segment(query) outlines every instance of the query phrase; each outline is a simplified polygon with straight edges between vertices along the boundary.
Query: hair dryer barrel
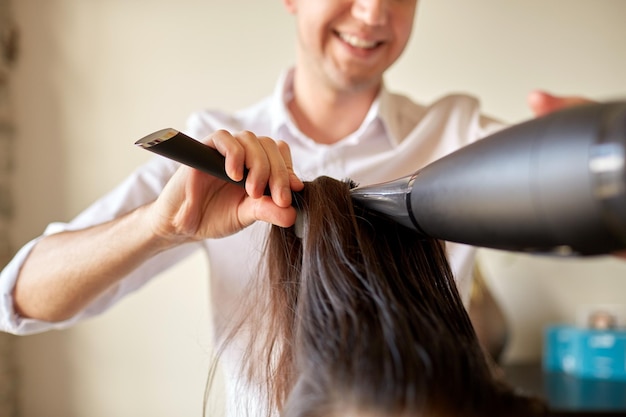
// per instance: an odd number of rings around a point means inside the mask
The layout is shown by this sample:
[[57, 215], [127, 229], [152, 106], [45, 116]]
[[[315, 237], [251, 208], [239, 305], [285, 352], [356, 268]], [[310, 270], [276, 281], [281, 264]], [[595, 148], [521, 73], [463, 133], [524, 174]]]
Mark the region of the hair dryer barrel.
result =
[[407, 202], [414, 225], [425, 234], [437, 238], [479, 246], [508, 250], [542, 252], [570, 250], [577, 254], [587, 255], [609, 253], [626, 247], [626, 181], [625, 166], [626, 124], [626, 101], [582, 106], [562, 111], [508, 128], [447, 156], [425, 167], [414, 176]]

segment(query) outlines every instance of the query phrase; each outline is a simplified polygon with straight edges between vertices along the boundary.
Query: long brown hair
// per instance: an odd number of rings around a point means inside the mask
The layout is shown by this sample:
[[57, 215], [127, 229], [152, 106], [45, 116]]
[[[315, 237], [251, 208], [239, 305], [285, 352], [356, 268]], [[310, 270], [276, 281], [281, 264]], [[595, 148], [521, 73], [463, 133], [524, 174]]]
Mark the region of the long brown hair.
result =
[[264, 267], [246, 318], [247, 326], [258, 331], [249, 332], [249, 344], [243, 367], [248, 381], [253, 381], [266, 396], [269, 413], [280, 411], [284, 417], [317, 417], [344, 414], [348, 411], [364, 411], [371, 415], [416, 416], [467, 415], [540, 415], [544, 410], [539, 402], [515, 395], [509, 387], [495, 377], [490, 364], [479, 343], [455, 285], [442, 242], [420, 236], [408, 229], [353, 204], [349, 192], [351, 184], [324, 177], [307, 184], [298, 203], [304, 225], [302, 238], [296, 237], [294, 230], [272, 227], [267, 243]]

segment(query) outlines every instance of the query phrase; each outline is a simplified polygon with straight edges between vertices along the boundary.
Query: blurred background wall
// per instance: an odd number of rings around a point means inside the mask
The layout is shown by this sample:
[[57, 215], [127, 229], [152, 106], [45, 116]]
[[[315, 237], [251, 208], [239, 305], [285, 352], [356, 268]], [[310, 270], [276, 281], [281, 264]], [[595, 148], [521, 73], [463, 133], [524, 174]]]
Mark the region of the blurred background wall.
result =
[[[0, 0], [0, 266], [8, 262], [13, 252], [10, 242], [10, 230], [12, 225], [13, 201], [12, 185], [13, 181], [13, 169], [14, 120], [11, 102], [9, 95], [9, 83], [15, 58], [15, 48], [17, 40], [14, 22], [12, 16], [11, 3], [7, 0]], [[0, 333], [0, 415], [9, 417], [13, 417], [17, 412], [15, 360], [15, 336]]]
[[[259, 0], [19, 0], [13, 3], [14, 17], [20, 31], [20, 58], [11, 78], [11, 96], [15, 117], [12, 246], [17, 247], [39, 234], [50, 220], [68, 220], [151, 156], [131, 145], [138, 138], [161, 127], [184, 127], [187, 114], [202, 107], [234, 110], [253, 103], [271, 92], [278, 74], [293, 62], [293, 22], [279, 1]], [[485, 112], [511, 123], [531, 117], [524, 98], [531, 89], [540, 88], [602, 100], [626, 97], [626, 3], [622, 0], [567, 0], [508, 2], [497, 0], [421, 0], [412, 42], [404, 56], [388, 74], [387, 85], [425, 103], [449, 92], [463, 91], [481, 98]], [[22, 417], [122, 416], [192, 416], [201, 414], [204, 383], [211, 355], [207, 300], [207, 272], [203, 257], [198, 254], [158, 278], [102, 316], [68, 330], [18, 338], [15, 347], [19, 381], [19, 407]], [[486, 279], [503, 308], [512, 333], [504, 355], [507, 361], [538, 359], [541, 353], [541, 330], [545, 323], [574, 320], [578, 310], [589, 304], [626, 304], [626, 266], [612, 259], [558, 260], [484, 250], [480, 255]]]

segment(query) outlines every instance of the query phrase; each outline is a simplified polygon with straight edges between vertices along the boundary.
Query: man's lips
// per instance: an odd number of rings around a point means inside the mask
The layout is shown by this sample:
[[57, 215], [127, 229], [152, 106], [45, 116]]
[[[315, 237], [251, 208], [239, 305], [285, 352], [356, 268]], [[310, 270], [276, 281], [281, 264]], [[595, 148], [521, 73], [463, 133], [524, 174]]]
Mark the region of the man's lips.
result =
[[383, 43], [382, 41], [365, 39], [356, 35], [346, 33], [342, 32], [336, 32], [337, 36], [344, 42], [352, 47], [356, 48], [365, 49], [373, 49], [377, 47]]

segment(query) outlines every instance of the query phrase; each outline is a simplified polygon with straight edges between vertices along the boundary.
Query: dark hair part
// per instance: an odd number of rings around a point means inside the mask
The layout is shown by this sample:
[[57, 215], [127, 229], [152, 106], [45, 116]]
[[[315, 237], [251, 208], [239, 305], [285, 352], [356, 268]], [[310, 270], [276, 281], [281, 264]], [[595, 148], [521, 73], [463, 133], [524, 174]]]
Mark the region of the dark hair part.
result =
[[268, 410], [280, 410], [283, 417], [311, 417], [340, 415], [352, 410], [369, 415], [408, 416], [489, 415], [528, 416], [543, 415], [544, 409], [540, 402], [517, 395], [505, 384], [494, 376], [492, 366], [481, 348], [453, 279], [442, 242], [422, 237], [410, 230], [353, 204], [349, 194], [350, 184], [324, 177], [306, 184], [298, 205], [305, 224], [302, 239], [295, 236], [293, 228], [272, 227], [265, 254], [266, 264], [247, 324], [263, 331], [252, 334], [245, 367], [247, 379], [254, 381], [267, 396]]

